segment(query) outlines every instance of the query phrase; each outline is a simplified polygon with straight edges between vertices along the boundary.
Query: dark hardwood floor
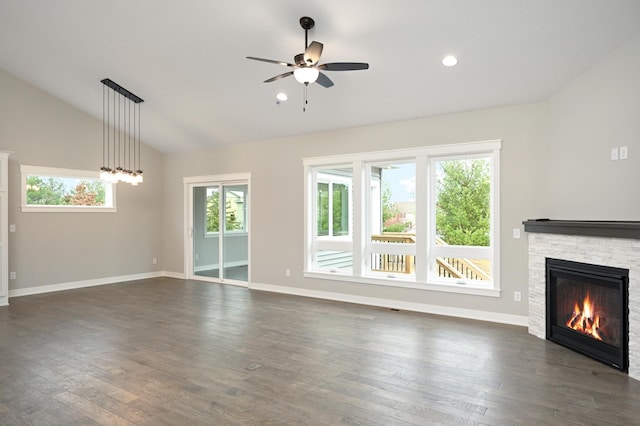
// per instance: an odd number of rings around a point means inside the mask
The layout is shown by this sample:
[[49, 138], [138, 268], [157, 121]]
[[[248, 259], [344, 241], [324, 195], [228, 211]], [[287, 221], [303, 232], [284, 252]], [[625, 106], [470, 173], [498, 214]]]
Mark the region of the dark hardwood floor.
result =
[[528, 335], [525, 328], [252, 291], [242, 288], [166, 278], [162, 278], [10, 299], [11, 306], [0, 308], [0, 425], [124, 425], [128, 424], [209, 425], [447, 425], [470, 424], [503, 425], [627, 425], [640, 423], [640, 384], [622, 373], [559, 346]]

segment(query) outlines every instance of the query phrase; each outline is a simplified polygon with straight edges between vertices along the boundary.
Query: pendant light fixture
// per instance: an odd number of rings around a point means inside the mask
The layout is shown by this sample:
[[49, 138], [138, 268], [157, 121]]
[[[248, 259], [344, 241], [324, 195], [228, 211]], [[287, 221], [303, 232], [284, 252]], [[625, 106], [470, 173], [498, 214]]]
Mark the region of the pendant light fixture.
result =
[[100, 81], [103, 83], [103, 161], [100, 170], [100, 178], [111, 183], [125, 182], [135, 186], [143, 182], [143, 172], [140, 164], [140, 104], [143, 100], [110, 79], [104, 79]]

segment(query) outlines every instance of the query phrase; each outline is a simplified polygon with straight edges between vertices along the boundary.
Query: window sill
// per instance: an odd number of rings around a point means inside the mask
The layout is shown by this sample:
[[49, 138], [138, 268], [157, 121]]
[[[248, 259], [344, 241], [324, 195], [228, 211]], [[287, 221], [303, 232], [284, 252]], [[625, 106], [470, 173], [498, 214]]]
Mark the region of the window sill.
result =
[[303, 275], [307, 278], [312, 278], [339, 281], [343, 281], [361, 284], [378, 285], [401, 288], [463, 294], [499, 298], [501, 293], [500, 289], [475, 286], [471, 284], [419, 283], [412, 281], [402, 280], [400, 276], [392, 279], [381, 279], [373, 277], [357, 277], [336, 272], [335, 273], [311, 271], [305, 271]]

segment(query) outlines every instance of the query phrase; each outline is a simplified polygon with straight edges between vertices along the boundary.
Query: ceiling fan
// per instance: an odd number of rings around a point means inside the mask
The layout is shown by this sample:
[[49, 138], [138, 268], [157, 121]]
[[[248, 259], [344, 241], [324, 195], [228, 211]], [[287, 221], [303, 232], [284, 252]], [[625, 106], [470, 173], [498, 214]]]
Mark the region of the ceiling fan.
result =
[[308, 43], [308, 31], [314, 27], [315, 23], [313, 19], [307, 16], [300, 18], [299, 22], [305, 33], [305, 48], [304, 53], [297, 54], [294, 58], [294, 63], [254, 57], [247, 57], [247, 59], [271, 63], [293, 68], [293, 70], [273, 77], [266, 80], [263, 82], [268, 83], [293, 75], [297, 81], [307, 86], [311, 83], [317, 82], [321, 86], [327, 88], [332, 87], [334, 84], [323, 71], [340, 71], [365, 70], [369, 68], [368, 63], [352, 62], [337, 62], [318, 65], [323, 49], [323, 44], [313, 40], [309, 45]]

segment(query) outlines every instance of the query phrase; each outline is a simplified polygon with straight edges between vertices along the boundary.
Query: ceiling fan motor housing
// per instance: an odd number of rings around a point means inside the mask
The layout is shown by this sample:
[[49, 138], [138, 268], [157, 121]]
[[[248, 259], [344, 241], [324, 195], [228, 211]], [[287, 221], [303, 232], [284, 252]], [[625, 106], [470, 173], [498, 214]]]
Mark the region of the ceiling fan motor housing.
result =
[[301, 27], [305, 30], [308, 30], [314, 27], [315, 23], [313, 19], [305, 16], [300, 18], [300, 23]]

